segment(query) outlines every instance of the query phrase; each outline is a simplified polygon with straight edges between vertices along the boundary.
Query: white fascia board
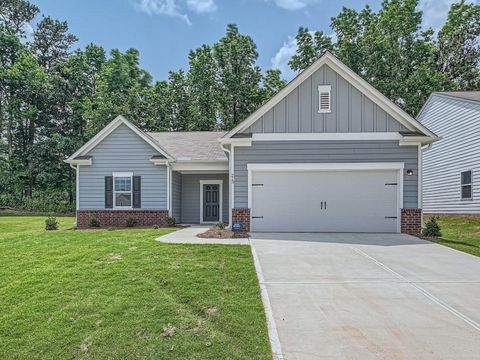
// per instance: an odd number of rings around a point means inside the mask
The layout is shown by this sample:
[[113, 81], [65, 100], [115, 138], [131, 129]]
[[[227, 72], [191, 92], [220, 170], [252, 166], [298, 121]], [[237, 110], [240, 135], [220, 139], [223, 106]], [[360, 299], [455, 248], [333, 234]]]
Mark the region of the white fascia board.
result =
[[252, 138], [227, 138], [223, 139], [219, 139], [221, 145], [226, 145], [231, 144], [237, 147], [246, 146], [251, 146], [252, 142]]
[[400, 140], [399, 144], [400, 146], [421, 145], [425, 145], [432, 144], [432, 143], [441, 139], [441, 137], [435, 136], [436, 137], [418, 136], [405, 136]]
[[235, 134], [245, 130], [277, 104], [298, 86], [322, 66], [326, 64], [343, 77], [356, 88], [398, 121], [412, 131], [419, 131], [436, 140], [439, 138], [436, 135], [404, 111], [343, 63], [328, 51], [323, 56], [298, 75], [279, 92], [246, 119], [229, 132], [224, 135], [223, 139], [231, 138]]
[[92, 165], [92, 159], [82, 159], [80, 160], [70, 159], [71, 158], [64, 160], [64, 162], [73, 165], [85, 165], [89, 166]]
[[172, 171], [207, 171], [205, 172], [212, 171], [227, 171], [228, 173], [229, 167], [229, 161], [215, 161], [207, 162], [197, 161], [195, 162], [175, 162], [171, 163]]
[[123, 123], [161, 154], [170, 159], [174, 159], [166, 151], [157, 144], [146, 134], [131, 123], [124, 117], [121, 115], [119, 115], [99, 132], [91, 139], [72, 155], [67, 159], [67, 162], [74, 160], [75, 157], [87, 154], [91, 150], [96, 146], [118, 127]]
[[165, 159], [150, 159], [149, 161], [153, 163], [155, 165], [167, 165], [170, 161], [171, 160]]
[[403, 162], [376, 162], [374, 163], [290, 163], [268, 164], [247, 164], [247, 169], [250, 171], [341, 171], [364, 170], [362, 171], [371, 170], [401, 170], [405, 167]]

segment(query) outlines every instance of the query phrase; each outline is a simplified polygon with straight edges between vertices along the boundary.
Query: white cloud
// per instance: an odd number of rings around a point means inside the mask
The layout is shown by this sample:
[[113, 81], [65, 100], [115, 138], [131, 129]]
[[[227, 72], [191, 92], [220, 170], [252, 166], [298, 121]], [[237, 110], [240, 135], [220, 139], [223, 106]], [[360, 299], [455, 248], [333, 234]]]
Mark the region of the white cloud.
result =
[[192, 25], [189, 17], [184, 8], [199, 14], [210, 13], [216, 11], [216, 7], [215, 0], [137, 0], [134, 4], [136, 9], [146, 13], [149, 15], [163, 15], [178, 18], [182, 20], [188, 25]]
[[214, 0], [187, 0], [187, 5], [189, 9], [197, 13], [208, 13], [215, 12], [217, 8]]
[[428, 28], [430, 27], [437, 31], [443, 26], [447, 17], [449, 9], [452, 4], [457, 2], [459, 0], [422, 0], [419, 5], [419, 9], [423, 12], [423, 27]]
[[271, 60], [272, 67], [281, 70], [283, 78], [290, 80], [297, 74], [289, 67], [288, 63], [293, 55], [294, 55], [297, 49], [296, 41], [294, 37], [289, 36], [288, 40], [284, 43]]
[[268, 1], [272, 1], [278, 6], [284, 9], [289, 10], [299, 10], [304, 8], [310, 5], [316, 3], [318, 3], [322, 0], [265, 0]]

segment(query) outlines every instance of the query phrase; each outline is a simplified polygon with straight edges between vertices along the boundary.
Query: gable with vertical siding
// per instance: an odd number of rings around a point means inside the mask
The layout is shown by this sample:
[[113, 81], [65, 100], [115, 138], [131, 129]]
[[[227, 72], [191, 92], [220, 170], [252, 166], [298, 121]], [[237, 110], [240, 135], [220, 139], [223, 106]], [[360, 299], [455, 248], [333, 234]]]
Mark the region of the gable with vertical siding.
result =
[[[409, 131], [406, 127], [401, 124], [331, 68], [327, 65], [323, 65], [315, 72], [248, 128], [244, 133], [311, 133], [366, 132], [388, 132]], [[331, 85], [331, 113], [318, 113], [319, 102], [318, 85]]]

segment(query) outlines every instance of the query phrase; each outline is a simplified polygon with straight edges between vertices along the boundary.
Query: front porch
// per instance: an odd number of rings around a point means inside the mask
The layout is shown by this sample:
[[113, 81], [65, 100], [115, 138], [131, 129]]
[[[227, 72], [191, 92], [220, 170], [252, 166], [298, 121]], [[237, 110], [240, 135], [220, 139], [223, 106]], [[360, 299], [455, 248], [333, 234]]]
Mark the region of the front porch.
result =
[[229, 223], [229, 179], [228, 172], [223, 171], [211, 172], [206, 172], [190, 171], [172, 171], [171, 176], [171, 214], [175, 219], [177, 223], [190, 224], [214, 224], [220, 222], [227, 224]]

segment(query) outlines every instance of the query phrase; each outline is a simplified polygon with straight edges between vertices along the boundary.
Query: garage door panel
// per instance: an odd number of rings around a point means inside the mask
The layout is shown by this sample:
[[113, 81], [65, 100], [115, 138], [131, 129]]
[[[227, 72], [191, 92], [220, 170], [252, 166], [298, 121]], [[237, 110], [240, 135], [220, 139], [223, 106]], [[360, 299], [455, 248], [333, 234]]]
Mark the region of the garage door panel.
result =
[[398, 211], [397, 198], [398, 194], [397, 171], [390, 170], [362, 171], [254, 171], [252, 175], [252, 231], [307, 232], [396, 232], [398, 219], [395, 218]]

